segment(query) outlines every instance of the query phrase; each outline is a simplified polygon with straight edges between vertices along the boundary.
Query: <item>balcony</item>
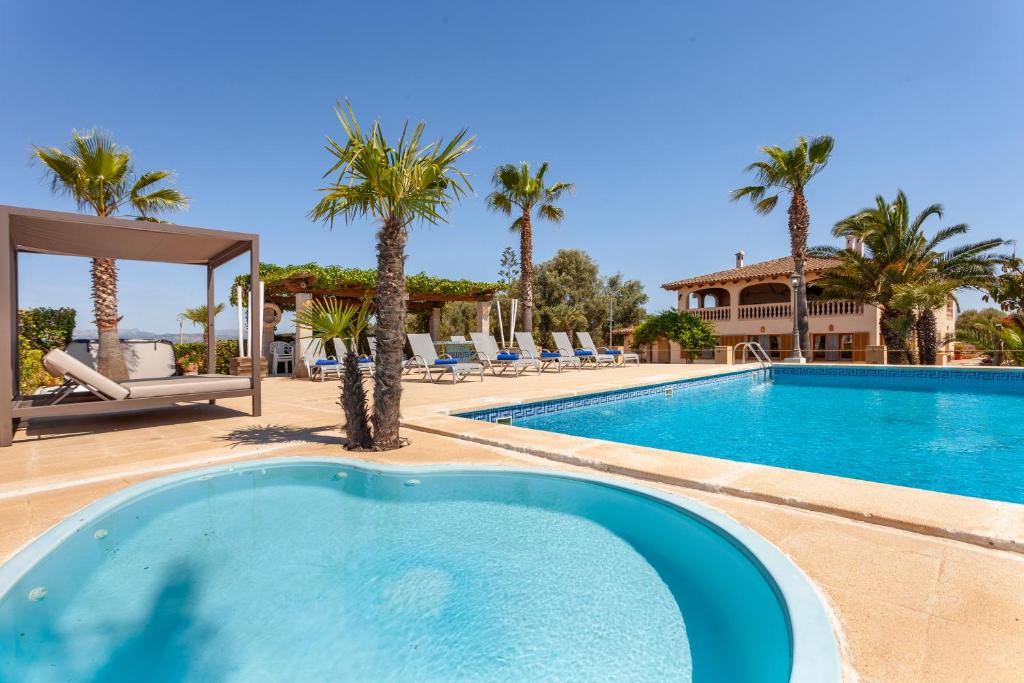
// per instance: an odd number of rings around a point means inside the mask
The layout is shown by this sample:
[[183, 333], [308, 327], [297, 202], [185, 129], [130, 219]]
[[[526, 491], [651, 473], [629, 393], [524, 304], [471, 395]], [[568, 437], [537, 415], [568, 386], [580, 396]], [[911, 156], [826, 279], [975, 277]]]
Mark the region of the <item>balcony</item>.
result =
[[[790, 302], [743, 305], [736, 306], [736, 320], [745, 321], [756, 321], [776, 319], [793, 319], [793, 308]], [[809, 317], [861, 316], [864, 311], [864, 305], [846, 300], [830, 300], [826, 301], [808, 301]], [[699, 317], [703, 320], [713, 322], [724, 322], [732, 320], [732, 308], [725, 306], [690, 309], [686, 311]]]

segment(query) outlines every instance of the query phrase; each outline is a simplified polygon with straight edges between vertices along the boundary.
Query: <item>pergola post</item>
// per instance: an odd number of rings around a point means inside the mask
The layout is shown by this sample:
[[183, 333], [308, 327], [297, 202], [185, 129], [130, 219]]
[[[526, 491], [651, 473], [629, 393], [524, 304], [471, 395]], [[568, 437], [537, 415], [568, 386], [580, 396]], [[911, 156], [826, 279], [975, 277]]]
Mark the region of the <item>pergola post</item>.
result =
[[[302, 361], [311, 337], [311, 328], [300, 325], [296, 319], [295, 326], [295, 335], [293, 353], [293, 377], [299, 378], [303, 378], [307, 376], [305, 365]], [[312, 300], [312, 294], [301, 292], [295, 294], [295, 312], [301, 311]]]
[[[207, 373], [216, 373], [216, 356], [215, 303], [215, 285], [214, 266], [211, 264], [207, 264], [207, 345], [206, 353], [207, 363], [206, 365]], [[213, 404], [214, 400], [209, 402]]]
[[261, 380], [262, 358], [261, 350], [262, 318], [263, 303], [262, 296], [263, 290], [260, 280], [259, 255], [259, 244], [258, 237], [254, 237], [250, 244], [250, 276], [249, 325], [252, 332], [252, 341], [250, 351], [252, 370], [252, 416], [261, 416]]
[[441, 319], [441, 307], [439, 306], [431, 308], [429, 324], [429, 333], [433, 341], [440, 341]]
[[12, 403], [18, 392], [15, 382], [15, 369], [17, 365], [17, 336], [16, 271], [15, 266], [17, 255], [11, 238], [9, 211], [0, 207], [0, 242], [3, 246], [3, 252], [0, 256], [0, 283], [9, 283], [9, 295], [0, 297], [0, 319], [7, 329], [0, 330], [0, 387], [2, 391], [0, 403], [0, 447], [11, 446], [13, 439]]
[[477, 331], [486, 334], [490, 334], [490, 312], [493, 302], [491, 301], [478, 301], [476, 304], [476, 324]]

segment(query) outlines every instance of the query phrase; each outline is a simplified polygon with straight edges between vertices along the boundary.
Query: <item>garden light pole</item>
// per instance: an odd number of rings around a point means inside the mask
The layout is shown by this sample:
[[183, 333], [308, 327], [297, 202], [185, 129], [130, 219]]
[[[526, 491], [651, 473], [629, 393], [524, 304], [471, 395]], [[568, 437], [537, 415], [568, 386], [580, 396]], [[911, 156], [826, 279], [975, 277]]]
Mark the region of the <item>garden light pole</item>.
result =
[[784, 362], [791, 363], [805, 363], [806, 359], [801, 352], [800, 343], [800, 332], [798, 324], [797, 312], [798, 288], [802, 286], [802, 276], [795, 272], [789, 277], [793, 292], [792, 301], [793, 327], [792, 352], [790, 357], [786, 358]]

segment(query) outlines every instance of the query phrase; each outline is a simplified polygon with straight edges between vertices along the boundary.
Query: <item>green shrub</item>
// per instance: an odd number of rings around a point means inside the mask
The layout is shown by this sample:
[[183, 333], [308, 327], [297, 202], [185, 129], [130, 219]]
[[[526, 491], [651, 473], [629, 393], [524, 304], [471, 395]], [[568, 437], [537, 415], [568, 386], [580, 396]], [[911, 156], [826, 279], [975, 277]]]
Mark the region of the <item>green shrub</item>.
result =
[[71, 342], [76, 322], [76, 311], [72, 308], [39, 308], [23, 309], [19, 311], [19, 332], [25, 339], [30, 348], [45, 351], [55, 348], [63, 349]]
[[30, 341], [23, 336], [19, 336], [19, 368], [20, 372], [19, 383], [19, 390], [22, 395], [33, 394], [39, 387], [57, 383], [59, 380], [46, 371], [41, 362], [44, 352], [39, 349], [32, 348]]
[[[181, 361], [193, 356], [193, 354], [198, 355], [199, 373], [206, 373], [206, 345], [201, 342], [190, 342], [192, 343], [175, 344], [175, 360], [178, 371], [184, 373], [184, 368]], [[217, 340], [216, 345], [216, 364], [215, 373], [220, 374], [228, 374], [230, 369], [230, 359], [238, 356], [238, 340]]]

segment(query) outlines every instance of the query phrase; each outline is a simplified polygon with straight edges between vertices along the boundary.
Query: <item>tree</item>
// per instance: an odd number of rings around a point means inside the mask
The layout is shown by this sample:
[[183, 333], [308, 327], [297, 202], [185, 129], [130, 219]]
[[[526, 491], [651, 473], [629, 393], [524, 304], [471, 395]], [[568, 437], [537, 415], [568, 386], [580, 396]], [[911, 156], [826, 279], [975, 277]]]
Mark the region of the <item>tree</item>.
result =
[[[209, 335], [208, 316], [208, 306], [204, 304], [197, 307], [186, 309], [182, 314], [183, 318], [190, 321], [195, 325], [201, 327], [203, 331], [203, 343], [207, 345], [210, 343]], [[224, 310], [225, 306], [223, 303], [217, 303], [214, 308], [214, 318]]]
[[970, 309], [963, 311], [957, 316], [956, 325], [957, 332], [963, 329], [969, 329], [973, 327], [975, 323], [986, 321], [996, 323], [1000, 322], [1004, 319], [1006, 314], [998, 309], [992, 308], [986, 308], [980, 310]]
[[970, 344], [990, 355], [994, 364], [1000, 365], [1008, 358], [1013, 365], [1024, 365], [1024, 318], [1019, 313], [997, 320], [984, 317], [979, 317], [969, 324], [957, 326], [957, 340]]
[[945, 306], [954, 293], [956, 285], [952, 280], [939, 277], [929, 280], [896, 285], [893, 290], [892, 307], [896, 310], [904, 312], [906, 319], [898, 324], [899, 330], [912, 330], [916, 339], [917, 363], [933, 366], [936, 362], [938, 342], [936, 335], [936, 320], [934, 314], [935, 309]]
[[532, 218], [535, 211], [537, 218], [557, 223], [564, 219], [564, 210], [555, 204], [565, 193], [574, 191], [574, 185], [566, 182], [556, 182], [549, 186], [544, 184], [549, 165], [545, 160], [533, 176], [528, 163], [502, 165], [495, 170], [492, 180], [494, 191], [487, 196], [486, 202], [489, 209], [510, 216], [517, 210], [519, 214], [509, 228], [520, 233], [520, 292], [523, 309], [523, 330], [533, 332], [534, 283], [532, 228]]
[[[949, 240], [967, 233], [970, 229], [965, 223], [941, 228], [929, 239], [923, 231], [923, 225], [931, 216], [941, 218], [944, 209], [938, 203], [929, 206], [912, 219], [906, 195], [899, 190], [894, 201], [890, 203], [881, 196], [876, 197], [875, 204], [838, 222], [833, 229], [833, 236], [855, 238], [863, 243], [865, 252], [831, 247], [815, 247], [810, 253], [816, 256], [838, 259], [839, 265], [826, 271], [817, 282], [826, 297], [848, 299], [878, 307], [881, 314], [880, 328], [892, 358], [914, 360], [908, 345], [910, 331], [918, 325], [914, 310], [900, 307], [909, 305], [906, 299], [895, 299], [898, 290], [925, 286], [950, 292], [962, 287], [981, 288], [992, 281], [995, 267], [1003, 258], [989, 252], [1004, 242], [1000, 239], [990, 239], [942, 251], [942, 245]], [[925, 319], [921, 326], [936, 327], [932, 308], [919, 315]], [[935, 352], [926, 350], [925, 357]]]
[[332, 225], [338, 217], [348, 222], [369, 217], [378, 222], [377, 242], [376, 319], [377, 360], [374, 372], [373, 445], [376, 450], [389, 450], [402, 446], [399, 430], [402, 360], [406, 312], [405, 253], [409, 226], [417, 221], [433, 224], [445, 222], [451, 205], [472, 189], [465, 173], [457, 167], [458, 161], [474, 147], [464, 128], [446, 144], [441, 140], [425, 143], [422, 139], [426, 124], [420, 122], [410, 131], [407, 123], [395, 144], [387, 142], [378, 121], [364, 134], [350, 105], [347, 101], [345, 105], [337, 104], [336, 113], [345, 135], [343, 144], [329, 137], [325, 148], [335, 161], [323, 176], [336, 178], [321, 189], [323, 196], [310, 213], [311, 218]]
[[672, 309], [667, 309], [658, 314], [647, 317], [634, 328], [634, 338], [637, 343], [649, 347], [660, 339], [665, 339], [678, 343], [683, 355], [692, 363], [696, 351], [715, 347], [717, 341], [713, 325], [693, 314]]
[[501, 255], [500, 265], [498, 273], [499, 281], [504, 284], [511, 295], [517, 286], [520, 275], [520, 262], [513, 248], [507, 245]]
[[[612, 313], [611, 317], [614, 325], [622, 327], [627, 327], [635, 325], [645, 318], [646, 312], [644, 305], [650, 300], [639, 280], [626, 280], [621, 273], [616, 273], [605, 280], [604, 291], [605, 307], [607, 307], [607, 302], [611, 302]], [[612, 345], [613, 341], [609, 337], [608, 346]], [[603, 314], [607, 317], [607, 309]]]
[[342, 385], [340, 404], [345, 415], [346, 446], [350, 450], [365, 450], [372, 447], [372, 435], [367, 407], [367, 401], [362, 373], [356, 353], [360, 337], [366, 329], [369, 321], [369, 299], [363, 301], [362, 307], [343, 303], [338, 298], [315, 299], [307, 303], [305, 307], [295, 312], [295, 320], [300, 325], [309, 328], [316, 343], [325, 348], [334, 339], [352, 339], [348, 349], [335, 348], [335, 352], [340, 356], [343, 364]]
[[[156, 186], [161, 182], [173, 178], [173, 172], [165, 170], [153, 171], [135, 175], [130, 150], [115, 143], [109, 133], [94, 129], [84, 133], [72, 130], [72, 140], [66, 151], [56, 147], [33, 147], [33, 158], [44, 165], [54, 193], [71, 197], [81, 210], [89, 209], [99, 216], [112, 216], [128, 206], [135, 211], [135, 218], [151, 219], [155, 214], [185, 210], [189, 199], [173, 188]], [[97, 371], [115, 380], [125, 380], [129, 376], [119, 341], [118, 326], [117, 268], [114, 259], [93, 258], [91, 268], [93, 304], [99, 344], [97, 362]]]
[[804, 277], [804, 262], [807, 255], [810, 218], [805, 195], [806, 186], [827, 164], [834, 147], [834, 139], [829, 136], [817, 136], [809, 140], [805, 137], [800, 137], [795, 147], [787, 150], [774, 146], [767, 146], [760, 149], [769, 159], [750, 164], [745, 170], [755, 172], [756, 184], [736, 189], [730, 194], [733, 201], [748, 197], [757, 213], [764, 215], [770, 213], [777, 206], [779, 194], [768, 194], [773, 191], [779, 190], [789, 193], [788, 225], [794, 269], [802, 284], [796, 294], [796, 314], [801, 348], [804, 353], [809, 351], [808, 307]]
[[1000, 272], [996, 279], [990, 283], [983, 298], [986, 301], [991, 301], [999, 305], [1004, 312], [1020, 312], [1024, 306], [1024, 261], [1015, 255], [1004, 260], [1001, 264]]

